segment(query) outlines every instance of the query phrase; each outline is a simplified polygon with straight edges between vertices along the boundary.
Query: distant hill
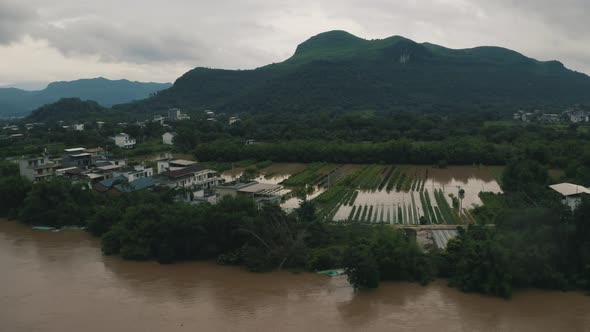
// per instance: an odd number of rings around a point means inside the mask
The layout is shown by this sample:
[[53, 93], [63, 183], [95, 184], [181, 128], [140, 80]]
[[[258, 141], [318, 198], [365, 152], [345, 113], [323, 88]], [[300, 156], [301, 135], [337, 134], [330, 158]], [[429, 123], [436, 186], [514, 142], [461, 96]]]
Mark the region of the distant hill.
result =
[[330, 31], [313, 37], [298, 46], [293, 56], [282, 63], [273, 64], [252, 70], [229, 70], [198, 68], [191, 70], [178, 79], [171, 88], [145, 100], [115, 107], [122, 110], [137, 112], [160, 112], [169, 107], [180, 107], [187, 111], [209, 109], [234, 113], [247, 112], [285, 112], [375, 110], [462, 110], [466, 111], [493, 110], [511, 112], [517, 107], [553, 105], [559, 106], [590, 101], [590, 79], [587, 75], [569, 70], [557, 61], [540, 62], [511, 50], [498, 47], [480, 47], [468, 49], [451, 49], [428, 43], [420, 43], [398, 36], [377, 40], [366, 40], [342, 31]]
[[83, 101], [78, 98], [64, 98], [54, 103], [45, 105], [34, 111], [24, 119], [27, 122], [40, 122], [48, 124], [54, 124], [61, 120], [65, 121], [69, 124], [74, 123], [95, 122], [96, 121], [113, 120], [121, 118], [120, 113], [109, 108], [105, 108], [94, 101]]
[[84, 79], [68, 82], [58, 82], [50, 83], [46, 89], [38, 91], [26, 91], [14, 88], [0, 88], [0, 117], [15, 116], [24, 116], [29, 114], [33, 110], [41, 106], [55, 102], [62, 98], [79, 98], [85, 100], [93, 100], [105, 106], [109, 107], [114, 104], [127, 103], [136, 100], [140, 100], [146, 98], [155, 93], [171, 86], [169, 83], [150, 83], [134, 82], [126, 80], [110, 80], [103, 78], [96, 78], [92, 79]]

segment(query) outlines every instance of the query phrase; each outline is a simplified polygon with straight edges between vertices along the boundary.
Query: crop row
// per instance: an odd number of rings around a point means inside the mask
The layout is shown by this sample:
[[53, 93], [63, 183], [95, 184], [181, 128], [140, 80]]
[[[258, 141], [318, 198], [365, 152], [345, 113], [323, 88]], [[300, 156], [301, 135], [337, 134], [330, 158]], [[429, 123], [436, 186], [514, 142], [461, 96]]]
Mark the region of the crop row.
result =
[[313, 185], [321, 179], [323, 175], [320, 170], [327, 165], [324, 163], [314, 163], [305, 168], [304, 170], [296, 174], [291, 176], [287, 179], [282, 182], [283, 185], [288, 186], [296, 187], [300, 186]]
[[460, 219], [456, 211], [452, 209], [445, 197], [442, 189], [436, 189], [434, 192], [435, 198], [441, 214], [445, 223], [448, 224], [455, 224], [460, 223]]

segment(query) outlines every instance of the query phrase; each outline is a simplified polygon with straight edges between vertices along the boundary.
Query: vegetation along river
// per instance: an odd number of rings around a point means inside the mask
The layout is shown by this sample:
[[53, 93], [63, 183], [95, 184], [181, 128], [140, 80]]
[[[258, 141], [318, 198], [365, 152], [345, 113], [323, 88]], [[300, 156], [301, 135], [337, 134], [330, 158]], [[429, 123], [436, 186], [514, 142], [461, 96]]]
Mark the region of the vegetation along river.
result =
[[345, 277], [330, 277], [306, 273], [277, 272], [260, 274], [247, 272], [235, 267], [220, 266], [212, 263], [190, 263], [162, 265], [153, 262], [139, 263], [101, 255], [99, 241], [80, 231], [49, 232], [33, 230], [16, 222], [0, 220], [0, 331], [276, 331], [501, 331], [590, 331], [590, 297], [574, 292], [520, 291], [510, 300], [466, 294], [447, 287], [442, 280], [425, 287], [407, 283], [383, 283], [379, 290], [354, 292]]

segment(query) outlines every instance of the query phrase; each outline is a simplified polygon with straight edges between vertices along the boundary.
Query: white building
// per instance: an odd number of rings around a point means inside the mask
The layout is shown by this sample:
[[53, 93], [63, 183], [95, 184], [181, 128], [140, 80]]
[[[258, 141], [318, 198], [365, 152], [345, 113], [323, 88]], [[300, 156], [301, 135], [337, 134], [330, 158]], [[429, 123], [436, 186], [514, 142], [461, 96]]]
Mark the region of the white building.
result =
[[569, 114], [570, 120], [573, 123], [585, 122], [589, 122], [589, 117], [587, 113], [581, 112], [574, 112]]
[[153, 122], [161, 124], [159, 125], [164, 125], [164, 120], [165, 122], [166, 118], [161, 116], [162, 115], [155, 115], [152, 121]]
[[19, 167], [20, 175], [32, 181], [38, 181], [55, 176], [56, 175], [56, 171], [61, 165], [61, 158], [51, 158], [45, 155], [37, 157], [19, 160]]
[[175, 133], [174, 133], [167, 132], [163, 134], [162, 137], [163, 144], [169, 145], [173, 145], [173, 140], [176, 135]]
[[160, 174], [169, 171], [173, 171], [182, 169], [196, 164], [198, 164], [194, 161], [179, 159], [163, 159], [157, 161], [157, 170], [158, 174]]
[[134, 148], [136, 144], [136, 140], [131, 138], [128, 134], [124, 133], [120, 133], [110, 138], [115, 141], [115, 145], [122, 148], [129, 149]]
[[113, 176], [115, 177], [122, 176], [126, 178], [128, 182], [132, 182], [140, 179], [153, 176], [153, 168], [151, 167], [146, 167], [142, 165], [137, 165], [132, 168], [132, 169], [124, 171], [117, 171], [113, 172]]
[[182, 113], [180, 109], [176, 108], [173, 108], [168, 110], [168, 120], [171, 121], [175, 121], [190, 120], [190, 116], [185, 113]]
[[160, 183], [171, 188], [182, 188], [190, 190], [196, 193], [197, 192], [202, 190], [209, 189], [217, 185], [221, 182], [221, 178], [217, 177], [215, 171], [203, 167], [197, 164], [175, 170], [165, 171], [159, 175], [161, 178]]
[[575, 210], [580, 203], [582, 199], [582, 195], [586, 195], [590, 194], [590, 189], [585, 187], [569, 183], [562, 183], [549, 186], [550, 188], [562, 195], [562, 204], [569, 206], [571, 210]]
[[230, 117], [229, 120], [229, 125], [231, 125], [241, 120], [237, 117]]

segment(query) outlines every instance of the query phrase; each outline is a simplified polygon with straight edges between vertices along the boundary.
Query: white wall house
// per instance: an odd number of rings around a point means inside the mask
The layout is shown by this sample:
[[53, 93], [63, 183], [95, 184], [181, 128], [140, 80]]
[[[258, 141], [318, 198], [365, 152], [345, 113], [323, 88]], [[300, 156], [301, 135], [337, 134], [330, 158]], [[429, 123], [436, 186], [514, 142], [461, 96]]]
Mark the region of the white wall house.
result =
[[177, 108], [173, 108], [168, 110], [168, 120], [171, 121], [175, 121], [190, 120], [190, 116], [187, 114], [186, 113], [182, 113], [180, 109]]
[[136, 140], [131, 138], [128, 134], [124, 133], [120, 133], [111, 138], [115, 143], [118, 147], [129, 149], [134, 148], [136, 144]]
[[198, 164], [194, 161], [179, 159], [163, 159], [157, 161], [157, 172], [158, 174], [169, 171], [173, 171], [182, 169], [196, 164]]
[[173, 145], [173, 140], [176, 135], [175, 133], [174, 133], [167, 132], [163, 134], [162, 137], [163, 144], [169, 145]]
[[113, 173], [114, 177], [122, 176], [126, 178], [128, 182], [132, 182], [142, 178], [151, 177], [153, 176], [153, 168], [151, 167], [146, 167], [142, 165], [135, 165], [132, 170], [122, 171], [117, 171]]
[[583, 195], [590, 195], [590, 189], [585, 187], [569, 183], [562, 183], [549, 186], [550, 188], [562, 195], [562, 203], [568, 206], [571, 210], [575, 210], [581, 202]]
[[182, 188], [194, 191], [209, 189], [219, 184], [222, 179], [216, 176], [216, 172], [198, 165], [193, 165], [176, 170], [172, 170], [164, 172], [160, 176], [164, 179], [161, 183], [166, 185], [171, 188]]
[[241, 120], [237, 117], [230, 117], [229, 120], [229, 125], [231, 125]]
[[57, 158], [51, 158], [47, 156], [41, 156], [37, 157], [19, 160], [19, 167], [20, 175], [32, 181], [38, 181], [55, 176], [57, 170], [61, 165], [61, 159]]

